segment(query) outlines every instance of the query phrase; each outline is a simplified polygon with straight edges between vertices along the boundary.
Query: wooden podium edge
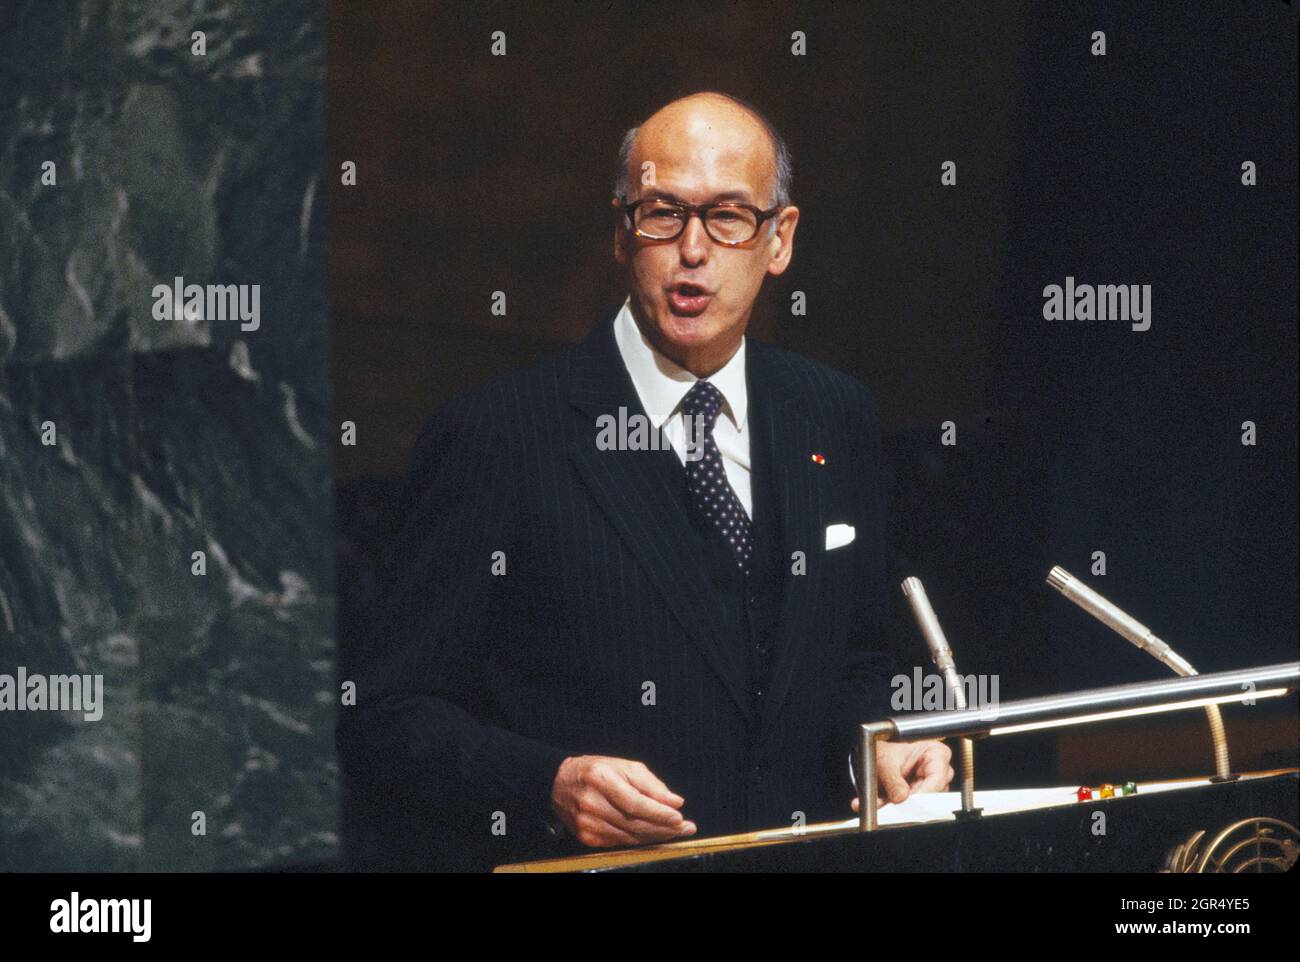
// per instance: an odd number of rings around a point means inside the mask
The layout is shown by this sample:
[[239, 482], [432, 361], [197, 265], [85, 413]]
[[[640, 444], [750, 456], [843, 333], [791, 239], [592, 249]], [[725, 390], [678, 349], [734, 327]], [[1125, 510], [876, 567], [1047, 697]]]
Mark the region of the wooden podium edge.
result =
[[[858, 833], [857, 816], [848, 821], [818, 823], [800, 829], [782, 828], [656, 844], [648, 846], [582, 854], [568, 857], [503, 864], [493, 870], [493, 874], [555, 874], [651, 863], [709, 853], [734, 851], [787, 843], [818, 837]], [[1241, 778], [1255, 778], [1300, 772], [1300, 768], [1284, 768], [1262, 771], [1238, 773]], [[1194, 780], [1195, 776], [1191, 779], [1179, 778], [1147, 781], [1141, 784], [1152, 785]], [[916, 823], [905, 823], [878, 829], [888, 831]], [[1207, 783], [1211, 776], [1203, 775]]]

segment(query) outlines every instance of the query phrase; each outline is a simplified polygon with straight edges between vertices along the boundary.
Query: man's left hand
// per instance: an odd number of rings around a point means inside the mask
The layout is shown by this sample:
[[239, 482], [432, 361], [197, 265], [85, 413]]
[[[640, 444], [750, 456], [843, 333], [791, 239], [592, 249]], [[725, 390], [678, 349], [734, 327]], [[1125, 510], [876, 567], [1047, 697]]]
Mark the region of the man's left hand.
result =
[[[876, 763], [879, 791], [879, 805], [885, 802], [900, 803], [915, 792], [934, 792], [946, 790], [954, 776], [954, 771], [950, 764], [952, 751], [942, 742], [931, 740], [908, 743], [896, 743], [884, 741], [876, 743]], [[854, 797], [850, 805], [855, 813], [859, 808], [858, 798]]]

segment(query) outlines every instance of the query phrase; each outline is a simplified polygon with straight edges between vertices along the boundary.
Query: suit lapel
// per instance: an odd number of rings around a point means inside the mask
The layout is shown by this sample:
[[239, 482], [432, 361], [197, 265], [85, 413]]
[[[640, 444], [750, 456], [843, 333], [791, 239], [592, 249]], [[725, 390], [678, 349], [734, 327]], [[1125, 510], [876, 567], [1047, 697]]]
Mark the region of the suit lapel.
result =
[[593, 496], [658, 589], [668, 607], [686, 630], [747, 718], [753, 714], [744, 688], [745, 666], [722, 641], [725, 636], [697, 536], [670, 485], [682, 468], [672, 450], [602, 450], [597, 447], [597, 418], [604, 414], [619, 419], [619, 407], [644, 416], [642, 405], [621, 358], [613, 335], [612, 316], [608, 316], [571, 356], [570, 402], [578, 411], [569, 449], [571, 459]]
[[[780, 615], [775, 626], [768, 695], [763, 704], [763, 721], [773, 720], [789, 690], [805, 640], [821, 629], [823, 577], [822, 558], [826, 520], [826, 477], [810, 455], [827, 449], [824, 428], [808, 414], [787, 374], [759, 344], [749, 341], [749, 392], [759, 418], [764, 429], [752, 431], [751, 446], [762, 444], [755, 452], [755, 471], [768, 471], [778, 520], [780, 557], [785, 584]], [[794, 551], [804, 552], [805, 574], [792, 574]]]

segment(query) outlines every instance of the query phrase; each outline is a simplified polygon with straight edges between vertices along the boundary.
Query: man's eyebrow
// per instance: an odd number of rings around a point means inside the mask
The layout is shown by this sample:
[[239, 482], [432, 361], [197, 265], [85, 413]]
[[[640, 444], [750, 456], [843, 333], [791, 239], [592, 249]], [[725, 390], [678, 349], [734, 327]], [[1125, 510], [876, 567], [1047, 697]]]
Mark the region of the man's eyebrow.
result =
[[[654, 186], [641, 194], [641, 199], [655, 198], [683, 204], [690, 203], [681, 197], [669, 191]], [[751, 195], [747, 190], [731, 190], [716, 194], [712, 197], [710, 202], [719, 202], [736, 201], [750, 203]]]

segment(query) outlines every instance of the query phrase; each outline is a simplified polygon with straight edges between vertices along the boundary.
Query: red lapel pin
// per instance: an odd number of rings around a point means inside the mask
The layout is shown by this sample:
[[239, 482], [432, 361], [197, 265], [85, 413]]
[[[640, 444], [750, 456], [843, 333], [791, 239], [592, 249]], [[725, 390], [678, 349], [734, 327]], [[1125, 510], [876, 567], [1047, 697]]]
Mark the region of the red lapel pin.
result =
[[825, 465], [825, 459], [823, 455], [819, 453], [812, 453], [811, 456], [811, 460], [815, 463], [819, 465]]

